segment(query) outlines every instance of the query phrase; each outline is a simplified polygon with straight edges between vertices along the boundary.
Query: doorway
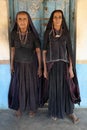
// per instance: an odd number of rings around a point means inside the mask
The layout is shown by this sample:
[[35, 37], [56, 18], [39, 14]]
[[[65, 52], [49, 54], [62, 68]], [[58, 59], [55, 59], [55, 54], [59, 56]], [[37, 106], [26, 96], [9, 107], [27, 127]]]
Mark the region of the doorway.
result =
[[51, 12], [56, 9], [61, 9], [63, 11], [66, 21], [68, 27], [70, 31], [71, 38], [73, 51], [74, 53], [74, 63], [76, 59], [76, 40], [75, 36], [76, 31], [75, 27], [76, 23], [75, 24], [76, 19], [75, 14], [75, 4], [76, 6], [75, 0], [71, 1], [73, 0], [61, 0], [63, 1], [59, 0], [9, 0], [9, 16], [10, 22], [9, 24], [10, 30], [14, 24], [15, 20], [16, 13], [19, 11], [23, 11], [21, 10], [27, 11], [30, 15], [37, 30], [39, 34], [42, 44], [43, 44], [43, 34], [45, 30], [46, 26], [50, 16]]

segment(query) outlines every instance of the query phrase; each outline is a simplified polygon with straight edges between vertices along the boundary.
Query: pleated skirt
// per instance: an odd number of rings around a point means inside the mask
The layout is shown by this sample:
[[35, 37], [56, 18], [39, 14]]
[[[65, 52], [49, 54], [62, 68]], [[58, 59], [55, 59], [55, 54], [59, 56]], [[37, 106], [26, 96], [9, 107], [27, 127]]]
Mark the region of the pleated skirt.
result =
[[74, 105], [71, 100], [69, 88], [68, 84], [66, 80], [66, 71], [67, 73], [66, 68], [68, 67], [66, 67], [68, 64], [64, 62], [60, 61], [58, 62], [54, 62], [54, 65], [53, 63], [52, 67], [49, 72], [49, 98], [48, 105], [49, 103], [48, 108], [49, 116], [57, 117], [60, 118], [64, 118], [66, 114], [69, 115], [67, 114], [71, 114], [73, 113]]
[[8, 98], [8, 102], [9, 108], [16, 110], [20, 109], [22, 111], [28, 110], [29, 111], [36, 111], [38, 107], [38, 92], [37, 77], [37, 69], [35, 63], [31, 62], [33, 63], [22, 63], [16, 62], [15, 65], [15, 71], [11, 78], [11, 82], [10, 84]]

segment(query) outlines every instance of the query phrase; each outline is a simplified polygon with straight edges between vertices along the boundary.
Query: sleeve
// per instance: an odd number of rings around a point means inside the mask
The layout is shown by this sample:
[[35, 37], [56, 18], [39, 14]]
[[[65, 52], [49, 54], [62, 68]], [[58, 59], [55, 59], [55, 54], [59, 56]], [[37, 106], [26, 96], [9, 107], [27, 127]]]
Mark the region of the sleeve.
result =
[[35, 48], [42, 48], [40, 47], [40, 43], [39, 39], [35, 39]]
[[33, 34], [32, 38], [33, 36], [34, 48], [41, 48], [40, 41], [41, 40], [37, 39]]
[[68, 54], [68, 59], [70, 57], [72, 61], [73, 65], [74, 64], [74, 60], [72, 47], [70, 35], [68, 32], [66, 39], [67, 43], [66, 41], [66, 45]]
[[44, 41], [43, 46], [43, 50], [47, 50], [49, 41], [49, 31], [45, 31], [44, 36]]
[[14, 32], [11, 32], [10, 35], [10, 47], [15, 47], [14, 40], [14, 36], [15, 36]]
[[66, 44], [67, 48], [68, 56], [70, 56], [73, 61], [73, 53], [71, 41], [70, 35], [71, 34], [67, 33], [67, 37], [66, 42], [67, 40]]

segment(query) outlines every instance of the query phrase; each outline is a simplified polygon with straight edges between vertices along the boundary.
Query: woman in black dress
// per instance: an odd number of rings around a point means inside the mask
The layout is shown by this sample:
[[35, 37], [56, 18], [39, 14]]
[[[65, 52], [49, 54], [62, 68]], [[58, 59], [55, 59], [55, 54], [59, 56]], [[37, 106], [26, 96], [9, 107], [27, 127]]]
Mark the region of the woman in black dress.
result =
[[[11, 33], [11, 39], [10, 43], [11, 51], [11, 71], [12, 75], [11, 80], [8, 97], [8, 100], [9, 108], [16, 110], [16, 114], [17, 116], [21, 116], [22, 112], [26, 110], [29, 111], [29, 115], [33, 117], [38, 107], [38, 97], [37, 84], [37, 80], [41, 75], [41, 58], [40, 43], [37, 31], [36, 30], [28, 13], [24, 11], [21, 11], [17, 13], [16, 17], [16, 21]], [[37, 67], [38, 64], [38, 68]], [[38, 63], [37, 62], [38, 60]]]
[[63, 13], [61, 10], [56, 10], [54, 11], [53, 11], [49, 20], [47, 26], [44, 36], [43, 54], [44, 72], [44, 76], [47, 80], [48, 78], [49, 88], [49, 94], [48, 109], [49, 115], [55, 120], [58, 118], [64, 118], [65, 114], [69, 115], [69, 116], [73, 121], [75, 123], [79, 122], [79, 118], [75, 115], [73, 111], [74, 109], [74, 103], [72, 99], [74, 97], [71, 97], [70, 84], [73, 78], [77, 86], [77, 93], [75, 101], [75, 103], [80, 103], [80, 98], [79, 91], [78, 82], [75, 71], [74, 72], [75, 68], [73, 63], [73, 59], [72, 48], [71, 46], [69, 32], [67, 28]]

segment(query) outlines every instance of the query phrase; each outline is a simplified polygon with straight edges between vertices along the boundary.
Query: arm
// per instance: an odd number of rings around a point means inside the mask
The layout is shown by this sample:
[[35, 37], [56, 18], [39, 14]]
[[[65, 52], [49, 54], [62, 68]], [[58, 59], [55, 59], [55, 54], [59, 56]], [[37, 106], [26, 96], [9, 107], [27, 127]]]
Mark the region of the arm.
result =
[[44, 78], [48, 79], [48, 74], [47, 70], [46, 57], [48, 48], [49, 38], [49, 34], [50, 30], [46, 31], [45, 30], [44, 37], [44, 41], [43, 48], [43, 52], [42, 56], [43, 54], [43, 59], [44, 71], [43, 76], [44, 74]]
[[14, 59], [15, 51], [15, 47], [11, 47], [11, 71], [13, 74], [14, 70]]
[[47, 51], [45, 50], [43, 50], [43, 59], [44, 71], [44, 78], [48, 79], [47, 67], [46, 62], [46, 55]]
[[74, 76], [74, 72], [73, 71], [74, 65], [72, 59], [73, 61], [73, 54], [71, 40], [69, 32], [67, 35], [67, 49], [69, 61], [69, 70], [70, 78], [73, 78]]
[[42, 74], [41, 67], [41, 52], [40, 48], [36, 48], [36, 52], [38, 60], [38, 75], [40, 78]]
[[69, 70], [70, 78], [73, 78], [74, 76], [73, 68], [72, 61], [69, 55]]

